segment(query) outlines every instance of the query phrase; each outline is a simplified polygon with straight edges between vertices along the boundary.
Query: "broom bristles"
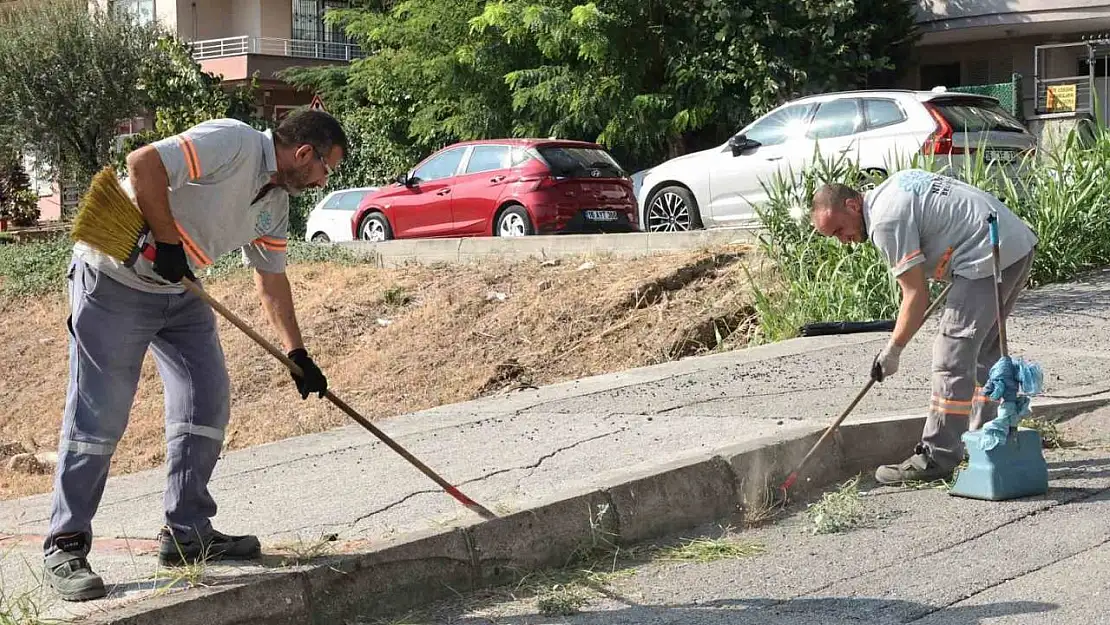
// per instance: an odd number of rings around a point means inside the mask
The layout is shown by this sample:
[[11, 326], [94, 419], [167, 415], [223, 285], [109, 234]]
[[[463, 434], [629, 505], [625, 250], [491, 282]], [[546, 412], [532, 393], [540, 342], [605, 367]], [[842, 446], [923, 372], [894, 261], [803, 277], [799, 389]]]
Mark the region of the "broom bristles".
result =
[[80, 201], [70, 238], [83, 242], [121, 262], [128, 260], [134, 252], [139, 238], [145, 226], [143, 215], [121, 186], [113, 168], [108, 165], [93, 177], [89, 189]]

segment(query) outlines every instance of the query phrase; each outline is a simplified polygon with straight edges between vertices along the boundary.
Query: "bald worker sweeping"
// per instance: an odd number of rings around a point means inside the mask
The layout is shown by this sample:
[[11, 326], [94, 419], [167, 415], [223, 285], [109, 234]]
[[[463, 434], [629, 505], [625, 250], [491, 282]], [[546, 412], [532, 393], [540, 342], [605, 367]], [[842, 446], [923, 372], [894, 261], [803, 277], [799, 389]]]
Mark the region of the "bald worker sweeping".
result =
[[812, 203], [811, 220], [818, 233], [848, 243], [872, 242], [881, 253], [900, 286], [902, 299], [893, 334], [874, 359], [871, 374], [879, 383], [897, 373], [902, 351], [919, 325], [929, 304], [928, 280], [952, 282], [933, 347], [931, 404], [920, 443], [903, 463], [878, 467], [875, 478], [883, 485], [948, 478], [963, 458], [962, 434], [995, 418], [998, 406], [982, 393], [990, 367], [1001, 357], [988, 216], [997, 215], [1000, 241], [1002, 316], [1006, 319], [1028, 279], [1037, 239], [1033, 231], [993, 195], [955, 179], [921, 170], [898, 171], [873, 190], [863, 193], [842, 184], [829, 184], [819, 188]]

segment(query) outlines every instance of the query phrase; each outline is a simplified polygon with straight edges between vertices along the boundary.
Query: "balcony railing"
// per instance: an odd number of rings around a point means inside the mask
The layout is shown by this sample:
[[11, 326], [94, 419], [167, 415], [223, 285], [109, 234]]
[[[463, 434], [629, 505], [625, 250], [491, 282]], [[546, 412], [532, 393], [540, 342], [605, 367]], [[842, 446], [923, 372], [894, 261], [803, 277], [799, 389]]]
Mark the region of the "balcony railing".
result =
[[347, 61], [365, 57], [365, 53], [358, 45], [341, 43], [245, 36], [195, 41], [191, 44], [193, 58], [197, 61], [252, 54], [279, 56], [338, 61]]
[[1071, 77], [1044, 79], [1039, 79], [1036, 85], [1034, 109], [1034, 114], [1041, 114], [1061, 112], [1093, 112], [1092, 81], [1088, 75]]

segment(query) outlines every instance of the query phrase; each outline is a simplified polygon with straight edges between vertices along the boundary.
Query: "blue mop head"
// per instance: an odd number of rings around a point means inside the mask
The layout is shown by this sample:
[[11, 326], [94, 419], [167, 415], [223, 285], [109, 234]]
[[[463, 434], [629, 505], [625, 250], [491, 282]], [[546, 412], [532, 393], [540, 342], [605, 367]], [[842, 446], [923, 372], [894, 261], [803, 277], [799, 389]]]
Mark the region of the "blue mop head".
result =
[[983, 434], [979, 444], [983, 450], [990, 450], [1005, 442], [1011, 429], [1017, 427], [1023, 417], [1029, 414], [1031, 396], [1039, 394], [1043, 388], [1043, 372], [1040, 365], [1017, 358], [1002, 357], [992, 367], [983, 392], [993, 400], [1000, 402], [997, 417], [983, 426]]

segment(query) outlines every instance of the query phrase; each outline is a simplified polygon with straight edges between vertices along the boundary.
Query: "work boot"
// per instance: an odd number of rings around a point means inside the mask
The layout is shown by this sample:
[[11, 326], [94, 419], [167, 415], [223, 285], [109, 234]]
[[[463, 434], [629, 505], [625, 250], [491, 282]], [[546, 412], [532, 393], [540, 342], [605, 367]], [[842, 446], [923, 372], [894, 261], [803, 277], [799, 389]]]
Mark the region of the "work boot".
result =
[[85, 601], [102, 598], [107, 594], [102, 578], [93, 572], [86, 558], [89, 551], [87, 541], [83, 535], [56, 537], [53, 543], [56, 551], [44, 557], [44, 577], [65, 601]]
[[213, 530], [202, 540], [198, 540], [196, 536], [184, 540], [176, 539], [169, 528], [163, 527], [159, 536], [159, 561], [162, 566], [175, 566], [224, 560], [245, 560], [258, 558], [261, 554], [260, 543], [257, 537], [249, 535], [243, 536], [229, 536]]
[[954, 468], [940, 465], [929, 454], [927, 448], [920, 444], [915, 447], [914, 454], [900, 464], [880, 466], [876, 471], [875, 478], [881, 484], [889, 485], [921, 481], [928, 482], [940, 479], [946, 479], [952, 475]]

